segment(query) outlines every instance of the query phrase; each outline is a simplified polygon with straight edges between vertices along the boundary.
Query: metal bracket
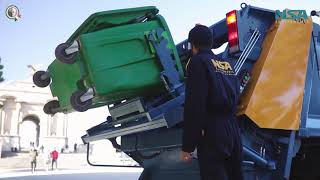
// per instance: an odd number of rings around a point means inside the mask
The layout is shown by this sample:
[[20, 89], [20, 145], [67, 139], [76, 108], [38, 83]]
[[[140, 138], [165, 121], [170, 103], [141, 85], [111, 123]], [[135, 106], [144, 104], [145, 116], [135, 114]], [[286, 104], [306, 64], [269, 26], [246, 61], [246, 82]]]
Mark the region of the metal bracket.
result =
[[247, 156], [257, 165], [261, 167], [266, 168], [271, 170], [275, 170], [276, 169], [276, 165], [275, 161], [271, 160], [267, 160], [264, 158], [260, 156], [259, 155], [259, 154], [250, 149], [245, 146], [243, 146], [243, 153]]
[[296, 133], [295, 131], [291, 131], [290, 136], [290, 138], [287, 151], [286, 154], [286, 158], [285, 165], [284, 169], [283, 176], [284, 177], [287, 179], [289, 179], [291, 168], [292, 160], [294, 156], [294, 151], [295, 141]]
[[[168, 84], [169, 91], [172, 92], [179, 88], [182, 84], [180, 81], [180, 79], [178, 71], [176, 70], [174, 62], [175, 62], [172, 58], [170, 51], [167, 47], [168, 43], [166, 39], [161, 37], [164, 30], [161, 28], [159, 28], [154, 31], [148, 35], [148, 39], [151, 43], [155, 49], [158, 57], [163, 68], [163, 71], [161, 72], [162, 78], [163, 80], [167, 79], [169, 83], [165, 82], [165, 84]], [[156, 39], [157, 36], [159, 40]]]
[[50, 76], [49, 72], [45, 72], [44, 74], [40, 76], [41, 81], [42, 80], [45, 80], [50, 77]]
[[68, 55], [79, 51], [80, 46], [77, 40], [73, 42], [69, 47], [65, 49], [65, 53]]
[[136, 98], [123, 103], [121, 103], [112, 107], [109, 107], [109, 112], [113, 119], [117, 121], [117, 120], [126, 119], [127, 116], [128, 118], [128, 115], [132, 115], [132, 116], [146, 112], [145, 111], [145, 109], [144, 104], [141, 98]]
[[94, 90], [93, 88], [89, 88], [85, 94], [80, 97], [80, 100], [83, 102], [85, 102], [90, 99], [94, 98], [94, 93], [95, 95]]
[[317, 63], [318, 76], [320, 79], [320, 66], [318, 54], [317, 47], [316, 42], [317, 44], [317, 40], [315, 39], [319, 38], [314, 34], [316, 33], [312, 32], [312, 38], [313, 46], [315, 55], [316, 65]]
[[183, 94], [175, 98], [170, 100], [165, 103], [154, 108], [149, 111], [148, 112], [149, 115], [151, 119], [154, 119], [162, 115], [163, 115], [168, 112], [175, 109], [176, 108], [181, 107], [184, 102], [185, 98], [185, 95]]

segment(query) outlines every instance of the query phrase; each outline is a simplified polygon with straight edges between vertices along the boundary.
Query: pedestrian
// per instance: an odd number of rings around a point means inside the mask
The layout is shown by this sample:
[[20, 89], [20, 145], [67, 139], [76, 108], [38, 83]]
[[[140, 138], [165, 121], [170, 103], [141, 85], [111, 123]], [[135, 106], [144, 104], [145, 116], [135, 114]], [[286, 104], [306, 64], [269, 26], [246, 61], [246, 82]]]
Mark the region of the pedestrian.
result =
[[43, 152], [44, 154], [44, 146], [42, 144], [40, 148], [42, 154]]
[[69, 153], [70, 152], [69, 149], [69, 145], [67, 144], [66, 143], [65, 148], [66, 152]]
[[51, 161], [51, 156], [49, 150], [46, 150], [42, 155], [43, 160], [44, 164], [44, 165], [46, 172], [48, 172]]
[[77, 143], [75, 143], [74, 146], [74, 153], [77, 153]]
[[211, 50], [213, 42], [213, 33], [211, 29], [202, 25], [196, 25], [189, 33], [188, 41], [191, 45], [193, 55], [187, 64], [186, 70], [187, 74], [185, 100], [182, 151], [180, 156], [181, 160], [187, 162], [192, 160], [192, 153], [197, 147], [197, 153], [200, 170], [201, 180], [243, 180], [241, 168], [242, 156], [242, 147], [239, 128], [235, 113], [238, 102], [240, 91], [240, 87], [239, 82], [230, 63], [214, 54]]
[[57, 160], [59, 155], [58, 150], [57, 152], [55, 148], [54, 151], [51, 152], [51, 166], [53, 171], [54, 167], [53, 169], [54, 165], [55, 163], [55, 169], [57, 169]]
[[38, 153], [36, 149], [35, 148], [31, 148], [29, 153], [31, 164], [31, 172], [34, 173], [37, 165], [37, 159]]

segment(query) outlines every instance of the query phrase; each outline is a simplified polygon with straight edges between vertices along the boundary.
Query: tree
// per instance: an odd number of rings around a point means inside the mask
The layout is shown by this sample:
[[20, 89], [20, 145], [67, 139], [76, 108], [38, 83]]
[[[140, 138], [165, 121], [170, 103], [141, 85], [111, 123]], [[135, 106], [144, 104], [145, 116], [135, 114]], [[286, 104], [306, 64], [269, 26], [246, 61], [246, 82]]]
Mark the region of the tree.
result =
[[2, 60], [0, 56], [0, 82], [3, 82], [4, 80], [3, 75], [3, 71], [4, 65], [1, 64], [1, 60]]

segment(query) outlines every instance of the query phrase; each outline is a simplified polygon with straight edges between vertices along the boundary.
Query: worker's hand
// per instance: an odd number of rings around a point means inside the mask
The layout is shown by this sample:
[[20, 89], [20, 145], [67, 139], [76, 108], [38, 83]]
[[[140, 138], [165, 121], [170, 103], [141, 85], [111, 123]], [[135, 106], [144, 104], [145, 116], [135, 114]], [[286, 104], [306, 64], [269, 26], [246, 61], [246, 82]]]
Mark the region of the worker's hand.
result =
[[192, 156], [191, 153], [186, 152], [182, 151], [181, 150], [180, 159], [185, 162], [190, 162], [192, 160]]

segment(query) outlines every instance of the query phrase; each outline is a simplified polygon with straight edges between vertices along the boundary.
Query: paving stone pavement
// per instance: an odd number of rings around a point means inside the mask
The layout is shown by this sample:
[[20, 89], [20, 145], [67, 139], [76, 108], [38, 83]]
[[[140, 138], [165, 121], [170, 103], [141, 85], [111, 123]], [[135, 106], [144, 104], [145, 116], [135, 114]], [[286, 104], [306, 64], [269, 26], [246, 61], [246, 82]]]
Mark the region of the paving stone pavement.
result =
[[0, 158], [0, 179], [6, 179], [11, 180], [15, 179], [19, 180], [30, 179], [34, 180], [41, 179], [49, 179], [47, 180], [56, 179], [62, 179], [60, 180], [69, 179], [87, 179], [98, 180], [107, 178], [109, 180], [123, 179], [134, 180], [138, 178], [143, 169], [141, 168], [126, 168], [98, 167], [94, 167], [87, 164], [86, 158], [86, 154], [59, 154], [58, 169], [53, 171], [52, 170], [46, 171], [45, 165], [40, 153], [38, 163], [35, 173], [31, 173], [30, 168], [30, 159], [28, 153], [18, 153], [17, 155], [4, 158]]
[[[4, 158], [0, 158], [0, 172], [12, 169], [19, 169], [30, 168], [30, 161], [29, 154], [27, 153], [17, 153], [17, 155]], [[81, 154], [83, 153], [75, 154], [71, 153], [69, 154], [59, 154], [58, 163], [58, 168], [61, 169], [77, 169], [85, 167], [91, 166], [87, 164], [86, 158], [86, 154]], [[46, 162], [45, 156], [40, 153], [38, 157], [37, 164], [37, 169], [45, 169], [46, 167], [45, 160]]]

